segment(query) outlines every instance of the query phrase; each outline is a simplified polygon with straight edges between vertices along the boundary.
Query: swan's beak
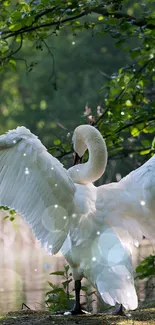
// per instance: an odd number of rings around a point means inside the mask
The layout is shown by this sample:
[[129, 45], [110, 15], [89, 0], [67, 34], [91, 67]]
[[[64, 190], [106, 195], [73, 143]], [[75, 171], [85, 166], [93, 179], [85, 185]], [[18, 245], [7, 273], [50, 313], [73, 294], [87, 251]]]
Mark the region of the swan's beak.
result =
[[78, 154], [75, 152], [74, 153], [74, 157], [73, 166], [77, 164], [82, 162], [82, 157], [80, 158]]

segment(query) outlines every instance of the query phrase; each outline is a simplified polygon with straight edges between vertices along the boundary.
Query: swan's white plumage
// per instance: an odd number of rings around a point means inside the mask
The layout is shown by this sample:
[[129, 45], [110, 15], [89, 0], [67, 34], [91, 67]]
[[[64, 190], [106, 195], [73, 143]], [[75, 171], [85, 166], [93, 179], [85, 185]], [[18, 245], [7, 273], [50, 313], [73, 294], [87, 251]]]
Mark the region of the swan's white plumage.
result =
[[115, 231], [118, 235], [120, 239], [125, 243], [132, 248], [132, 243], [136, 245], [140, 242], [144, 235], [151, 240], [155, 240], [155, 219], [154, 215], [155, 207], [155, 155], [143, 165], [125, 177], [118, 183], [113, 183], [101, 186], [98, 189], [96, 207], [97, 205], [97, 215], [104, 218], [104, 219]]
[[133, 281], [131, 256], [133, 244], [137, 245], [144, 235], [153, 240], [155, 231], [155, 220], [154, 216], [155, 206], [155, 167], [155, 157], [151, 158], [146, 164], [130, 174], [119, 182], [101, 186], [97, 188], [91, 183], [101, 176], [104, 171], [107, 159], [106, 147], [100, 133], [94, 128], [88, 125], [79, 127], [75, 130], [74, 137], [76, 148], [81, 153], [79, 146], [82, 144], [82, 153], [88, 146], [89, 154], [89, 161], [85, 164], [77, 165], [66, 171], [58, 160], [50, 155], [37, 137], [24, 127], [19, 127], [0, 137], [0, 205], [6, 205], [17, 210], [22, 215], [23, 215], [38, 239], [54, 253], [61, 249], [72, 268], [74, 279], [80, 279], [84, 276], [90, 280], [97, 288], [105, 302], [113, 305], [117, 302], [123, 304], [126, 308], [133, 309], [137, 308], [137, 298]]
[[[21, 214], [29, 224], [37, 239], [41, 240], [41, 243], [55, 253], [60, 249], [68, 233], [69, 227], [69, 220], [72, 210], [74, 211], [74, 197], [75, 187], [67, 172], [59, 161], [50, 155], [37, 137], [24, 127], [19, 127], [15, 130], [10, 131], [5, 135], [0, 136], [0, 205], [6, 205], [13, 208]], [[66, 218], [67, 219], [63, 219], [63, 213]]]

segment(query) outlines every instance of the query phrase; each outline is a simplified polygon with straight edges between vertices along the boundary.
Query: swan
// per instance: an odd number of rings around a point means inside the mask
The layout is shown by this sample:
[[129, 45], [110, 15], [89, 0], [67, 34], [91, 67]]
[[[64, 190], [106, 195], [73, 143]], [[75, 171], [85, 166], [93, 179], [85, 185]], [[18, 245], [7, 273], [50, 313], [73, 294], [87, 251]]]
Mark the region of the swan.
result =
[[16, 210], [30, 226], [36, 237], [47, 250], [54, 254], [60, 250], [70, 264], [75, 282], [76, 303], [72, 313], [82, 313], [80, 302], [81, 279], [85, 277], [96, 287], [102, 299], [107, 303], [113, 306], [117, 303], [121, 304], [127, 309], [136, 309], [138, 302], [133, 280], [131, 255], [133, 245], [138, 243], [144, 234], [148, 238], [153, 239], [155, 228], [154, 214], [155, 202], [154, 198], [155, 192], [154, 188], [155, 178], [154, 166], [155, 156], [142, 166], [118, 182], [97, 187], [92, 184], [103, 175], [107, 162], [107, 150], [105, 142], [99, 131], [90, 125], [81, 125], [76, 128], [73, 135], [73, 144], [76, 156], [81, 158], [88, 148], [89, 158], [87, 162], [82, 164], [77, 164], [67, 170], [63, 166], [58, 160], [48, 153], [46, 148], [36, 136], [23, 126], [10, 131], [0, 137], [0, 205], [7, 206]]

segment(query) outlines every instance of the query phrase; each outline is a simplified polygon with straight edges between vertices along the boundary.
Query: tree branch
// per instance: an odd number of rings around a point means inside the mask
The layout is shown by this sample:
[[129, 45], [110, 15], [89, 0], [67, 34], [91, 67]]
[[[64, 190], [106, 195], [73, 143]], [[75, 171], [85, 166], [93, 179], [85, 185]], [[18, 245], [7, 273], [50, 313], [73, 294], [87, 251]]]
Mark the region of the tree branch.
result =
[[147, 23], [149, 22], [145, 19], [141, 19], [137, 20], [136, 18], [125, 13], [120, 11], [110, 11], [104, 7], [100, 6], [92, 8], [87, 8], [79, 14], [75, 16], [65, 18], [65, 19], [53, 21], [47, 23], [43, 23], [38, 25], [34, 25], [40, 18], [53, 12], [58, 9], [58, 5], [57, 7], [54, 7], [43, 10], [39, 12], [35, 15], [34, 20], [30, 26], [25, 26], [21, 28], [16, 31], [10, 32], [10, 30], [7, 30], [1, 31], [1, 35], [3, 39], [7, 39], [14, 36], [37, 30], [43, 28], [58, 25], [67, 23], [83, 17], [93, 13], [99, 14], [104, 16], [105, 17], [111, 17], [111, 16], [119, 20], [120, 19], [124, 19], [129, 22], [133, 25], [140, 27], [144, 26], [149, 29], [154, 30], [155, 28], [155, 24]]
[[[106, 9], [101, 6], [98, 7], [93, 9], [92, 8], [92, 12], [99, 14], [106, 17], [111, 16], [117, 19], [125, 19], [132, 24], [136, 26], [141, 27], [146, 26], [146, 28], [151, 29], [155, 29], [155, 24], [148, 23], [145, 19], [141, 19], [137, 20], [136, 18], [125, 13], [120, 11], [116, 11], [110, 12]], [[152, 21], [152, 18], [151, 19]]]
[[115, 159], [119, 159], [123, 157], [125, 158], [129, 156], [129, 155], [133, 153], [138, 154], [142, 151], [149, 150], [151, 151], [147, 154], [149, 155], [150, 153], [154, 153], [154, 149], [152, 149], [149, 147], [140, 147], [142, 148], [138, 147], [140, 148], [132, 149], [124, 148], [119, 151], [119, 150], [112, 152], [114, 151], [110, 152], [109, 151], [108, 160]]
[[[26, 26], [16, 31], [12, 32], [8, 31], [10, 30], [4, 31], [2, 31], [1, 34], [3, 39], [7, 39], [14, 36], [37, 30], [41, 28], [53, 26], [57, 25], [64, 24], [67, 22], [69, 22], [77, 19], [82, 17], [86, 15], [85, 11], [84, 13], [83, 11], [82, 13], [76, 16], [75, 16], [68, 18], [63, 19], [59, 21], [55, 21], [47, 23], [44, 23], [39, 25], [33, 26], [34, 24], [34, 22], [29, 26], [28, 27]], [[3, 37], [4, 33], [6, 36]]]
[[[18, 47], [19, 48], [15, 48], [17, 49], [13, 51], [12, 48], [10, 52], [9, 50], [9, 53], [5, 56], [1, 58], [0, 59], [0, 63], [1, 63], [7, 59], [11, 58], [11, 56], [12, 58], [14, 54], [15, 55], [19, 50], [20, 52], [21, 47], [22, 48], [23, 41], [23, 37], [24, 36], [20, 35], [21, 39], [20, 38], [20, 43]], [[14, 44], [14, 39], [13, 42]]]

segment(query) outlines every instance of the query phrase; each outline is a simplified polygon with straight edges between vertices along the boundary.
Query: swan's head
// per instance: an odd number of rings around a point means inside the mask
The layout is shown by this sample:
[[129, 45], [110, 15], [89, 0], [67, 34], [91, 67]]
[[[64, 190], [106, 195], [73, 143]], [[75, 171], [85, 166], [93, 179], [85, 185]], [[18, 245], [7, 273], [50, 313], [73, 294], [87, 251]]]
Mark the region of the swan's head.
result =
[[82, 158], [84, 154], [87, 149], [87, 147], [84, 141], [84, 134], [86, 129], [84, 127], [86, 126], [82, 125], [80, 126], [78, 126], [74, 131], [73, 137], [72, 138], [73, 146], [75, 154], [77, 154], [77, 157]]

